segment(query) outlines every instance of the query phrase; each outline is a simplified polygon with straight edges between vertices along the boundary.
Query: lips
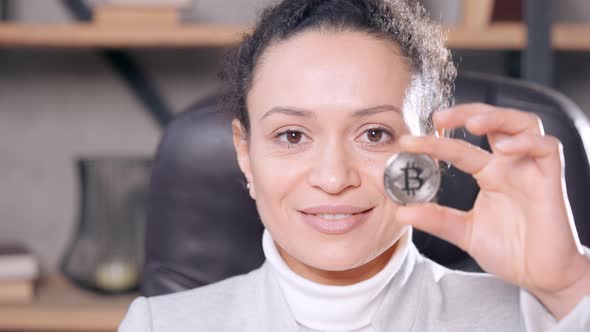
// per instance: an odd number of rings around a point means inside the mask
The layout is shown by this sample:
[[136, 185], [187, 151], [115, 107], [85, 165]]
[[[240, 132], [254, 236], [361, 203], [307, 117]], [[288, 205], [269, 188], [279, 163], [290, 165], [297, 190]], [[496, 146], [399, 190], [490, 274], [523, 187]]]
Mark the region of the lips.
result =
[[300, 210], [302, 212], [308, 214], [315, 214], [313, 215], [322, 214], [352, 214], [361, 213], [372, 209], [371, 207], [367, 208], [353, 206], [347, 205], [324, 205], [320, 206], [316, 206]]
[[304, 209], [299, 211], [303, 221], [317, 231], [329, 235], [341, 235], [349, 232], [367, 220], [373, 208], [369, 208], [341, 205], [337, 206], [333, 205], [323, 205]]

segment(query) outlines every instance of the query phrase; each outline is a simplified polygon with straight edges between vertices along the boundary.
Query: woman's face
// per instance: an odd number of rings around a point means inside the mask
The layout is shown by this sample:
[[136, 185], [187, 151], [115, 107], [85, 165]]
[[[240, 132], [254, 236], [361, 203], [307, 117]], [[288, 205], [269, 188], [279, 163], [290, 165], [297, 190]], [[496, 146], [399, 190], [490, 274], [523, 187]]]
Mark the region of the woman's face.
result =
[[268, 48], [256, 69], [252, 87], [247, 99], [247, 106], [251, 126], [249, 139], [244, 138], [242, 129], [237, 120], [233, 122], [234, 141], [241, 169], [250, 183], [250, 195], [255, 199], [260, 217], [286, 260], [324, 271], [342, 271], [360, 267], [373, 260], [396, 242], [405, 229], [397, 223], [394, 217], [397, 205], [387, 198], [383, 184], [384, 166], [388, 158], [399, 150], [398, 138], [407, 131], [401, 112], [405, 93], [411, 81], [408, 66], [398, 47], [392, 42], [375, 38], [360, 32], [313, 32], [302, 33]]

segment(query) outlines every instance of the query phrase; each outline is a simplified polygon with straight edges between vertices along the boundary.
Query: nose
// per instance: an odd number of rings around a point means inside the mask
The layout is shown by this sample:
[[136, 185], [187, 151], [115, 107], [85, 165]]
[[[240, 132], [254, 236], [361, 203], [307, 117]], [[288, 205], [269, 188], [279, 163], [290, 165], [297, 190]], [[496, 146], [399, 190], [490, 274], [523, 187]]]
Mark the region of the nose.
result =
[[308, 174], [308, 181], [311, 186], [318, 188], [330, 194], [338, 194], [350, 187], [358, 187], [361, 182], [361, 178], [357, 168], [356, 168], [353, 155], [348, 147], [340, 143], [327, 144], [324, 149], [320, 149], [318, 156], [311, 164], [312, 168]]

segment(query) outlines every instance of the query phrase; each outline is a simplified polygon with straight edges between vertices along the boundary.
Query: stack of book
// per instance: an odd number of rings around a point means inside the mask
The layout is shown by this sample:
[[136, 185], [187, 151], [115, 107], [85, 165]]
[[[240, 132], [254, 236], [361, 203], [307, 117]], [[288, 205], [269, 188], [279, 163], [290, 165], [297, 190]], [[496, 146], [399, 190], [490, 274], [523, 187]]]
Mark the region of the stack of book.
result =
[[20, 304], [32, 302], [34, 295], [34, 288], [35, 282], [39, 276], [39, 265], [37, 260], [33, 253], [25, 247], [19, 244], [4, 243], [0, 243], [0, 304]]

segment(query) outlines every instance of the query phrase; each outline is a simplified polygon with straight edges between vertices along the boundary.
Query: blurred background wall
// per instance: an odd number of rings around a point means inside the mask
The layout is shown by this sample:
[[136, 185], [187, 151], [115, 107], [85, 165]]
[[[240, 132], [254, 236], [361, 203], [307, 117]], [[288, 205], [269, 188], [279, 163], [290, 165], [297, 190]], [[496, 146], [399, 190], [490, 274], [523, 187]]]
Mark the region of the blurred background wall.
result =
[[[162, 132], [125, 84], [95, 50], [2, 49], [0, 51], [0, 240], [15, 239], [23, 241], [40, 256], [44, 273], [55, 271], [76, 224], [78, 215], [79, 194], [78, 181], [74, 162], [78, 157], [121, 155], [152, 156]], [[130, 52], [157, 87], [174, 110], [179, 112], [195, 101], [216, 91], [220, 83], [216, 75], [221, 67], [222, 49], [185, 49], [181, 50], [131, 50]], [[573, 99], [586, 113], [590, 115], [590, 52], [556, 53], [555, 87]], [[185, 20], [232, 23], [253, 23], [261, 7], [273, 0], [198, 0], [183, 13]], [[11, 20], [41, 23], [63, 23], [73, 20], [60, 1], [18, 0], [11, 9]], [[484, 72], [505, 75], [510, 56], [506, 52], [454, 51], [460, 70]], [[578, 21], [590, 20], [590, 2], [586, 0], [555, 0], [555, 20]], [[432, 0], [427, 4], [436, 18], [451, 24], [457, 18], [458, 0]]]

